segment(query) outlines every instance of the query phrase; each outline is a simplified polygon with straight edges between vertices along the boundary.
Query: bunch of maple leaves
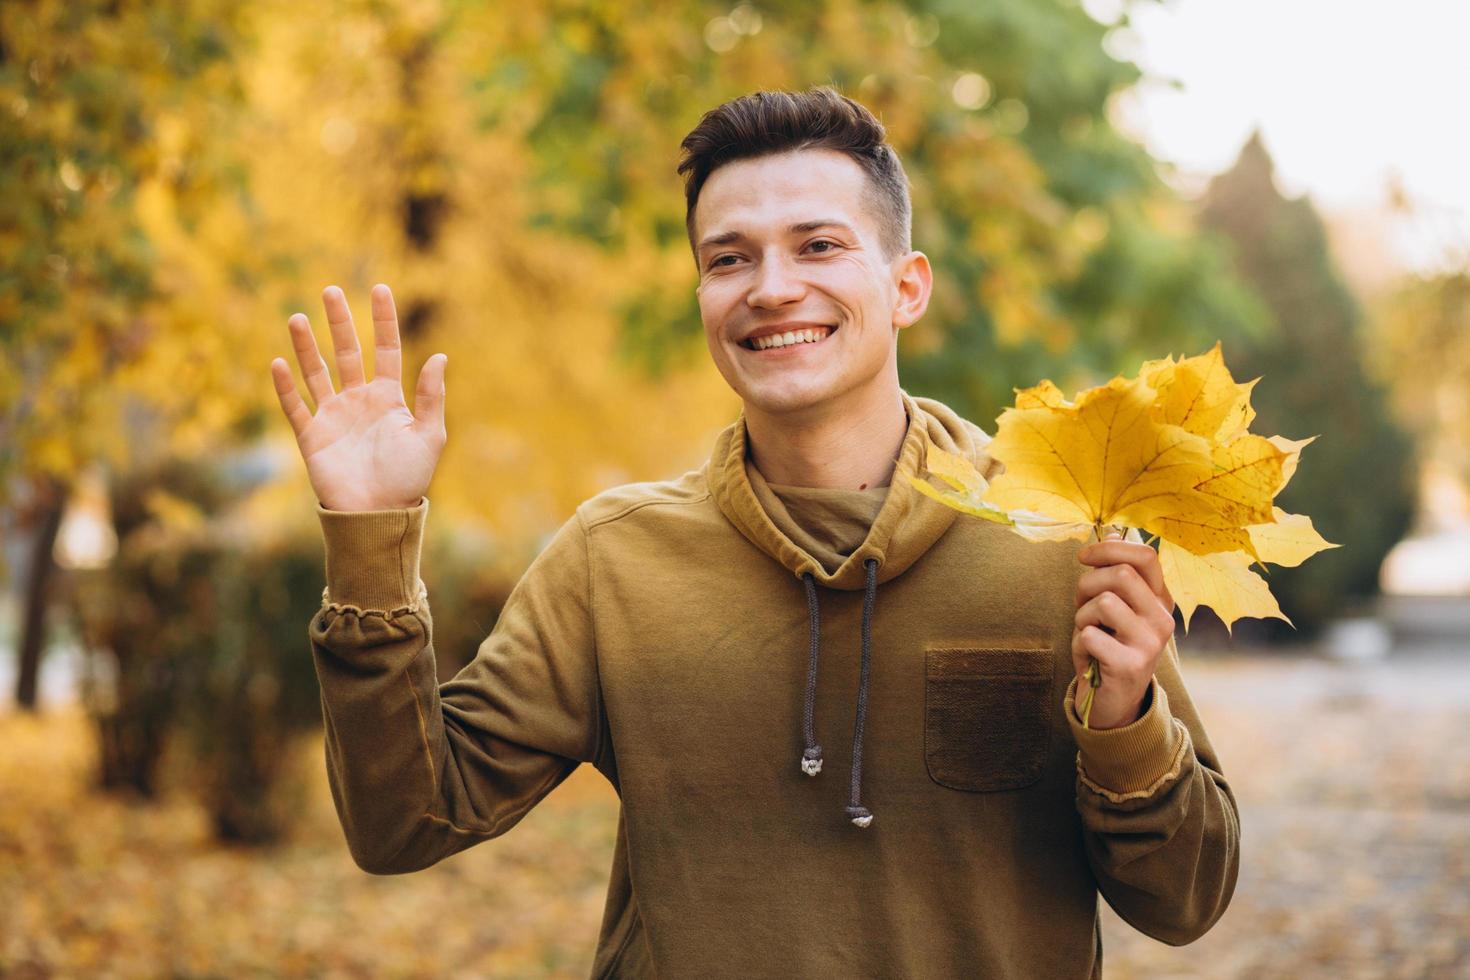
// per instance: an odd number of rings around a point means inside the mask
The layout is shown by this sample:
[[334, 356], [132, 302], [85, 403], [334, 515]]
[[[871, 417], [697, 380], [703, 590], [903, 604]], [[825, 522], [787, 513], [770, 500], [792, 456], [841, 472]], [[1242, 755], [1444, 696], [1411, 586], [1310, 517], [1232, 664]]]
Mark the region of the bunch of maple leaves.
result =
[[1287, 513], [1273, 504], [1296, 470], [1302, 448], [1315, 440], [1251, 434], [1250, 390], [1261, 379], [1239, 384], [1230, 376], [1219, 345], [1197, 357], [1146, 361], [1135, 377], [1115, 377], [1105, 385], [1083, 390], [1070, 402], [1050, 380], [1016, 392], [1016, 405], [1003, 411], [987, 451], [1005, 470], [989, 482], [969, 460], [930, 446], [926, 470], [946, 485], [945, 489], [911, 476], [915, 488], [949, 507], [1005, 525], [1033, 541], [1099, 538], [1106, 528], [1148, 531], [1157, 541], [1165, 584], [1181, 609], [1186, 630], [1197, 606], [1209, 606], [1229, 628], [1240, 617], [1275, 617], [1290, 622], [1253, 565], [1296, 566], [1324, 548], [1338, 547], [1322, 539], [1306, 515]]

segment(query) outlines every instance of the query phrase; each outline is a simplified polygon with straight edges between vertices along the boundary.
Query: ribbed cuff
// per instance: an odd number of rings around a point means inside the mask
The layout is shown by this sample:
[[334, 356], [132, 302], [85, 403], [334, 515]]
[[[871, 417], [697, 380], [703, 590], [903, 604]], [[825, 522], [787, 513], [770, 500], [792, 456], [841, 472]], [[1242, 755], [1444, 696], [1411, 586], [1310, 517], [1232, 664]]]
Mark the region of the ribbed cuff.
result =
[[1169, 711], [1166, 693], [1155, 677], [1150, 680], [1151, 690], [1146, 699], [1149, 704], [1143, 715], [1131, 723], [1120, 728], [1101, 730], [1084, 727], [1075, 710], [1074, 701], [1078, 678], [1074, 676], [1065, 694], [1064, 711], [1079, 749], [1080, 763], [1085, 776], [1092, 782], [1117, 794], [1132, 794], [1152, 789], [1173, 770], [1179, 750], [1182, 734]]
[[421, 590], [420, 555], [428, 508], [427, 497], [422, 497], [416, 507], [358, 512], [335, 511], [316, 505], [325, 540], [327, 588], [323, 598], [326, 602], [368, 610], [388, 611], [416, 604]]

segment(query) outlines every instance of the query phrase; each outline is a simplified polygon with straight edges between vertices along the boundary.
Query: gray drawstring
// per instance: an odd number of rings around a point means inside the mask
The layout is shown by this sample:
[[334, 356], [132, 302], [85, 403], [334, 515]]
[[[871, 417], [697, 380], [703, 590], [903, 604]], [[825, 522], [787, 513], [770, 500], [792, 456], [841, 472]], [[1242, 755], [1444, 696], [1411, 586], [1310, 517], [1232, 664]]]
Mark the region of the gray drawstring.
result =
[[871, 621], [875, 597], [878, 562], [876, 558], [867, 558], [864, 563], [867, 571], [861, 629], [861, 655], [860, 678], [855, 721], [851, 790], [851, 803], [845, 810], [857, 827], [866, 828], [872, 822], [873, 814], [860, 801], [863, 738], [871, 655]]
[[[874, 814], [860, 803], [863, 738], [871, 660], [871, 623], [875, 597], [878, 561], [875, 557], [865, 560], [866, 577], [861, 629], [861, 652], [860, 679], [855, 719], [851, 777], [851, 803], [844, 809], [855, 825], [864, 829], [871, 824]], [[822, 749], [816, 741], [814, 715], [820, 639], [819, 607], [814, 576], [809, 572], [803, 575], [808, 600], [810, 629], [810, 657], [804, 708], [804, 733], [806, 745], [801, 762], [802, 771], [813, 777], [822, 769]]]
[[814, 577], [810, 572], [803, 574], [808, 599], [810, 622], [810, 657], [804, 711], [804, 732], [806, 744], [801, 763], [802, 771], [813, 777], [820, 771], [822, 764], [822, 750], [815, 738], [814, 715], [816, 686], [818, 671], [820, 628], [819, 623], [819, 608]]

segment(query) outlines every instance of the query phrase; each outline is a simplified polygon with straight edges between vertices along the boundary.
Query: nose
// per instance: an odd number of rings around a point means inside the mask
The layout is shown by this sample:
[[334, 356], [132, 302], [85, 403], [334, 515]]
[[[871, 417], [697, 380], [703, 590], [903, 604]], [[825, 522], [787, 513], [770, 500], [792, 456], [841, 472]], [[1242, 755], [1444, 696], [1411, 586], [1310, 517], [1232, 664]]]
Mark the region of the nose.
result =
[[800, 278], [785, 260], [779, 257], [771, 256], [762, 260], [756, 279], [747, 295], [747, 304], [753, 308], [775, 308], [803, 299], [805, 288]]

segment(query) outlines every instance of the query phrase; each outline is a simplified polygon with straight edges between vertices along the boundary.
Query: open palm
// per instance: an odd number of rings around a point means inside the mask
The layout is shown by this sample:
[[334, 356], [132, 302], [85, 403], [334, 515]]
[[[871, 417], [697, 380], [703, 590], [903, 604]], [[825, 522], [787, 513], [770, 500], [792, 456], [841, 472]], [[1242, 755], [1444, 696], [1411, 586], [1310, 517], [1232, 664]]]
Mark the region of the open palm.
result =
[[288, 363], [280, 357], [271, 362], [272, 378], [284, 413], [292, 426], [313, 487], [322, 506], [332, 510], [363, 511], [416, 506], [426, 492], [447, 437], [445, 425], [445, 354], [436, 354], [426, 362], [419, 376], [412, 413], [404, 400], [401, 376], [402, 355], [397, 318], [391, 291], [381, 283], [372, 289], [375, 348], [374, 379], [366, 381], [361, 352], [345, 297], [340, 289], [330, 285], [323, 292], [341, 390], [335, 392], [325, 361], [320, 354], [307, 317], [297, 313], [287, 323], [306, 389], [317, 406], [314, 415], [296, 389]]

